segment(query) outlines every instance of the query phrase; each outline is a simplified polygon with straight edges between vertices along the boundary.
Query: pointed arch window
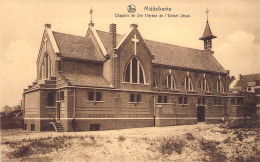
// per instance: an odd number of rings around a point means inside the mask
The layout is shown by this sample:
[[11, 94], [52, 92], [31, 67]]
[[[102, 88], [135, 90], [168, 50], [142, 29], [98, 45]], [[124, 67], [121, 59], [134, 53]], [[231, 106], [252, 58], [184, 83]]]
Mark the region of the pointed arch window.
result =
[[164, 84], [167, 88], [176, 89], [175, 81], [172, 75], [170, 74], [169, 73], [166, 77]]
[[209, 88], [207, 80], [205, 77], [203, 77], [200, 82], [200, 86], [201, 90], [205, 91], [209, 91]]
[[142, 83], [142, 84], [146, 83], [144, 71], [143, 67], [139, 60], [135, 57], [133, 57], [128, 63], [126, 68], [125, 77], [125, 82], [134, 83]]
[[225, 92], [224, 89], [224, 87], [222, 81], [219, 79], [217, 82], [217, 92]]
[[184, 89], [186, 89], [190, 91], [194, 90], [193, 89], [193, 86], [191, 78], [190, 78], [188, 74], [184, 79], [183, 83]]

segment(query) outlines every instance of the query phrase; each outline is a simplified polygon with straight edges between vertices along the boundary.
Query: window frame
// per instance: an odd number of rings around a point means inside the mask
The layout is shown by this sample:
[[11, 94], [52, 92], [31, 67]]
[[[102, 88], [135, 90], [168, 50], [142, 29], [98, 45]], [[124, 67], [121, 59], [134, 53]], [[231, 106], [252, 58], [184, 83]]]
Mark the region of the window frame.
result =
[[[146, 79], [145, 71], [143, 66], [139, 59], [135, 56], [133, 56], [128, 62], [126, 65], [124, 76], [124, 81], [125, 83], [138, 84], [147, 84]], [[136, 70], [137, 72], [137, 82], [133, 82], [133, 59], [136, 59], [137, 61], [137, 68], [136, 66], [137, 70]], [[143, 82], [140, 82], [141, 78], [141, 72], [143, 77]], [[129, 77], [129, 81], [127, 81], [128, 79], [127, 80], [127, 75], [130, 75]], [[129, 66], [130, 69], [129, 74], [127, 72]]]
[[[189, 101], [188, 103], [189, 99], [188, 96], [179, 96], [178, 101], [178, 105], [189, 105]], [[181, 102], [180, 103], [180, 101], [181, 101]]]
[[[103, 91], [95, 90], [89, 90], [87, 93], [87, 102], [92, 102], [96, 103], [100, 102], [104, 102], [103, 99]], [[97, 100], [97, 94], [100, 93], [100, 99], [102, 100]], [[90, 96], [91, 92], [93, 96], [93, 100], [90, 100]]]
[[[184, 78], [183, 84], [184, 88], [185, 89], [189, 91], [193, 91], [194, 89], [192, 81], [190, 76], [188, 75], [187, 74]], [[188, 80], [188, 84], [187, 83]], [[186, 86], [188, 85], [188, 87]]]
[[135, 103], [133, 104], [141, 104], [142, 102], [142, 94], [140, 93], [130, 93], [129, 96], [129, 103], [131, 104]]
[[219, 80], [218, 78], [217, 83], [217, 92], [224, 93], [225, 93], [225, 88], [223, 83], [220, 78]]
[[[176, 89], [176, 85], [175, 80], [172, 74], [167, 74], [166, 77], [164, 84], [166, 87], [167, 88], [172, 89]], [[169, 83], [169, 76], [170, 78], [170, 86]]]
[[[47, 102], [46, 106], [49, 107], [54, 107], [55, 105], [55, 92], [47, 92]], [[49, 102], [50, 98], [49, 99], [50, 96], [48, 95], [52, 94], [53, 99], [52, 97], [53, 102], [52, 100], [53, 104], [54, 105], [50, 105], [50, 100]]]
[[209, 92], [209, 85], [207, 79], [204, 77], [203, 77], [200, 82], [200, 86], [201, 90], [208, 92]]

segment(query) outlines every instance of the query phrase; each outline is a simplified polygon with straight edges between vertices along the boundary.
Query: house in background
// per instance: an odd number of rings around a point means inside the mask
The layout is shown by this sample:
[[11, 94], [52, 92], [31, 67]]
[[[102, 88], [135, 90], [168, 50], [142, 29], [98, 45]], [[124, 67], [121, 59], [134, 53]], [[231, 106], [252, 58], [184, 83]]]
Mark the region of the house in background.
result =
[[257, 114], [255, 113], [260, 114], [260, 73], [257, 74], [239, 75], [239, 79], [235, 85], [233, 89], [233, 93], [241, 94], [241, 95], [245, 96], [245, 100], [244, 98], [245, 104], [245, 114], [248, 115]]
[[108, 32], [96, 30], [92, 21], [90, 21], [86, 36], [78, 36], [51, 31], [51, 24], [46, 24], [37, 60], [37, 80], [23, 92], [23, 105], [25, 125], [25, 129], [41, 131], [56, 129], [58, 131], [78, 131], [99, 130], [176, 125], [187, 124], [194, 124], [198, 122], [215, 123], [221, 122], [223, 117], [227, 115], [231, 118], [239, 118], [243, 116], [242, 112], [244, 105], [240, 103], [232, 105], [232, 99], [239, 101], [243, 100], [243, 96], [228, 93], [229, 86], [232, 81], [228, 71], [223, 68], [213, 55], [212, 46], [212, 39], [217, 38], [212, 33], [207, 20], [203, 35], [200, 39], [204, 44], [204, 50], [190, 48], [149, 40], [143, 38], [137, 24], [131, 24], [128, 33], [122, 35], [117, 33], [116, 24], [111, 24]]

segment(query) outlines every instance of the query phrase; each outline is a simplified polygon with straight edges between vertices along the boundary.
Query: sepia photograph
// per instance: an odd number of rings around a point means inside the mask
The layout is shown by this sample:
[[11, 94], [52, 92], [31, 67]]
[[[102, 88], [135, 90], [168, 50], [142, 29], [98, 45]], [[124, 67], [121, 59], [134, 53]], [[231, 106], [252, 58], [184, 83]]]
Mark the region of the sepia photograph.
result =
[[97, 0], [61, 0], [31, 0], [17, 1], [0, 0], [0, 95], [1, 153], [0, 162], [68, 162], [109, 161], [130, 162], [134, 161], [175, 162], [260, 162], [260, 29], [260, 0], [226, 0], [213, 1], [205, 0]]

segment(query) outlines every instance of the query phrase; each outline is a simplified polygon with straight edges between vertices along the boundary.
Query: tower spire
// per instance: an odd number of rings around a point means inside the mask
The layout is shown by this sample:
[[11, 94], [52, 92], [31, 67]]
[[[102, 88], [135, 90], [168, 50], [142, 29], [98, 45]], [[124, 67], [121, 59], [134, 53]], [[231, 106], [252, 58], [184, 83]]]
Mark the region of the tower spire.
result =
[[91, 16], [91, 20], [90, 21], [89, 26], [94, 26], [94, 24], [92, 20], [92, 16], [93, 12], [92, 6], [90, 9], [90, 12], [89, 12]]
[[208, 10], [208, 7], [205, 12], [207, 15], [207, 24], [208, 22], [208, 14], [210, 10]]
[[212, 46], [212, 39], [217, 38], [216, 36], [212, 34], [208, 21], [208, 14], [209, 12], [208, 7], [205, 12], [207, 14], [207, 18], [206, 25], [202, 38], [201, 36], [199, 39], [204, 41], [204, 50], [211, 50]]

